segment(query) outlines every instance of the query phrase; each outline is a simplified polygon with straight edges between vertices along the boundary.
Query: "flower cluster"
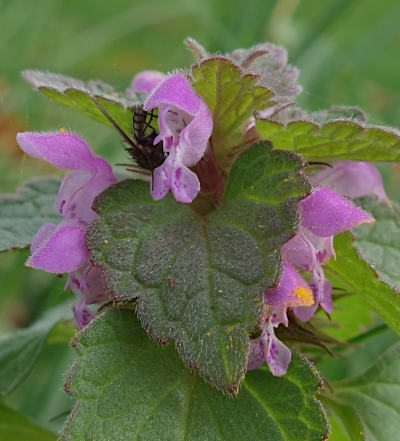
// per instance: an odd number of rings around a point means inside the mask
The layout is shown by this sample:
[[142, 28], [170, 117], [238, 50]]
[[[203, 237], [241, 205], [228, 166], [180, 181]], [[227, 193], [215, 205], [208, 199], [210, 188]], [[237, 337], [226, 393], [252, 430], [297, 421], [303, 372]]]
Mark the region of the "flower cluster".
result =
[[[331, 283], [325, 276], [323, 267], [335, 254], [333, 246], [334, 235], [365, 222], [373, 222], [371, 216], [355, 206], [349, 199], [373, 193], [381, 200], [386, 198], [379, 173], [371, 164], [341, 162], [309, 178], [314, 186], [312, 192], [299, 203], [301, 221], [297, 233], [282, 248], [282, 272], [277, 286], [266, 290], [260, 337], [252, 340], [248, 364], [248, 370], [256, 368], [265, 361], [274, 375], [282, 375], [286, 372], [292, 353], [275, 335], [275, 329], [280, 325], [288, 326], [288, 307], [301, 321], [309, 321], [320, 307], [328, 313], [332, 312]], [[111, 168], [105, 160], [93, 154], [87, 144], [77, 134], [61, 131], [48, 133], [20, 133], [17, 138], [22, 150], [33, 157], [46, 160], [56, 167], [72, 171], [63, 180], [57, 196], [56, 205], [62, 219], [58, 225], [44, 224], [37, 233], [31, 245], [31, 256], [27, 262], [29, 266], [53, 273], [68, 273], [67, 286], [79, 297], [73, 309], [77, 326], [82, 329], [95, 315], [87, 306], [109, 300], [106, 285], [101, 271], [90, 264], [90, 253], [85, 242], [86, 228], [98, 217], [91, 207], [97, 195], [116, 182]], [[154, 71], [145, 71], [135, 76], [127, 93], [142, 98], [144, 111], [157, 109], [159, 133], [155, 136], [154, 144], [163, 143], [164, 161], [152, 171], [152, 183], [150, 192], [154, 200], [160, 200], [170, 191], [179, 203], [191, 203], [200, 191], [199, 176], [189, 168], [195, 166], [211, 148], [209, 142], [213, 129], [213, 119], [207, 104], [194, 90], [184, 74], [178, 73], [167, 75]], [[248, 51], [236, 50], [232, 56], [244, 72], [258, 75], [260, 84], [270, 88], [275, 94], [276, 106], [264, 112], [264, 117], [272, 117], [273, 113], [286, 107], [292, 97], [302, 90], [296, 83], [298, 71], [287, 64], [286, 52], [281, 48], [265, 43]], [[254, 125], [254, 119], [250, 118], [245, 128]]]
[[[251, 342], [251, 350], [248, 363], [248, 369], [255, 369], [265, 361], [273, 374], [279, 376], [285, 374], [291, 358], [291, 351], [275, 337], [274, 329], [281, 324], [288, 327], [287, 309], [292, 308], [296, 317], [305, 322], [313, 317], [319, 306], [328, 313], [332, 312], [332, 284], [325, 276], [323, 268], [335, 254], [333, 246], [334, 235], [363, 223], [373, 222], [373, 218], [362, 210], [353, 205], [351, 201], [343, 196], [354, 198], [374, 193], [379, 200], [386, 198], [380, 174], [374, 166], [363, 162], [340, 162], [310, 178], [315, 187], [311, 194], [299, 203], [301, 222], [297, 234], [282, 247], [283, 267], [281, 278], [277, 287], [265, 291], [265, 309], [260, 336]], [[295, 268], [311, 276], [307, 283]]]
[[[63, 179], [56, 201], [56, 206], [63, 219], [58, 225], [45, 223], [38, 231], [31, 244], [31, 255], [26, 265], [53, 273], [68, 273], [67, 285], [79, 298], [73, 309], [77, 326], [82, 329], [95, 315], [86, 307], [109, 299], [101, 271], [89, 263], [90, 255], [85, 242], [85, 234], [87, 226], [96, 219], [97, 215], [91, 208], [96, 196], [116, 182], [110, 166], [104, 159], [94, 155], [84, 140], [75, 134], [62, 130], [58, 132], [42, 133], [33, 133], [27, 132], [18, 134], [17, 141], [24, 152], [38, 159], [44, 159], [56, 167], [73, 171]], [[200, 189], [200, 184], [196, 174], [188, 168], [196, 163], [203, 155], [212, 131], [212, 119], [208, 108], [202, 99], [195, 92], [185, 77], [177, 74], [167, 77], [159, 72], [147, 71], [136, 76], [131, 83], [131, 91], [143, 94], [146, 98], [144, 105], [145, 111], [157, 107], [159, 114], [158, 120], [160, 132], [154, 143], [162, 141], [166, 158], [163, 164], [153, 171], [153, 184], [150, 192], [155, 200], [163, 198], [170, 188], [177, 202], [190, 203], [197, 195]]]
[[93, 315], [86, 305], [97, 303], [108, 299], [101, 272], [88, 264], [89, 254], [85, 241], [85, 235], [86, 227], [98, 216], [91, 208], [95, 197], [105, 189], [116, 182], [110, 166], [105, 160], [93, 154], [85, 141], [75, 134], [63, 131], [48, 133], [31, 133], [27, 132], [18, 134], [17, 141], [24, 152], [38, 159], [44, 159], [56, 167], [73, 171], [63, 178], [56, 200], [56, 206], [63, 219], [58, 225], [45, 223], [38, 231], [31, 244], [31, 255], [26, 265], [53, 273], [69, 273], [66, 287], [70, 286], [73, 292], [80, 296], [74, 308], [75, 320], [79, 328], [85, 326], [91, 319]]

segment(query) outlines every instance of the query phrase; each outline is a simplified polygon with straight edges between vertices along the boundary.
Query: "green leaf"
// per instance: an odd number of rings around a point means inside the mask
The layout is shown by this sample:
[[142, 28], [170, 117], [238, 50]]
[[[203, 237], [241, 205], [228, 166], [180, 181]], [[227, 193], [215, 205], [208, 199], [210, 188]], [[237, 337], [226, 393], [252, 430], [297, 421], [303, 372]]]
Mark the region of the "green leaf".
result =
[[329, 395], [330, 399], [349, 407], [353, 408], [356, 412], [360, 414], [365, 430], [365, 436], [368, 441], [384, 441], [397, 439], [400, 432], [400, 379], [399, 375], [400, 369], [400, 342], [392, 347], [371, 367], [362, 374], [351, 378], [332, 383], [334, 395]]
[[132, 111], [128, 108], [137, 102], [134, 96], [123, 95], [114, 91], [112, 86], [97, 80], [90, 80], [86, 82], [80, 80], [49, 72], [35, 71], [24, 71], [23, 74], [26, 80], [32, 84], [35, 88], [55, 101], [73, 109], [97, 121], [107, 125], [112, 126], [111, 124], [95, 104], [93, 99], [100, 103], [103, 107], [120, 127], [127, 133], [131, 133], [132, 117]]
[[39, 426], [22, 415], [0, 404], [0, 439], [8, 441], [56, 441], [57, 437], [56, 435]]
[[48, 178], [27, 183], [21, 187], [16, 195], [3, 195], [0, 199], [0, 251], [3, 251], [15, 248], [23, 248], [29, 245], [40, 226], [45, 222], [52, 223], [58, 223], [61, 219], [55, 207], [55, 200], [60, 184], [60, 180], [53, 178]]
[[274, 121], [260, 119], [255, 122], [261, 139], [270, 141], [275, 149], [290, 150], [302, 155], [308, 160], [328, 161], [335, 160], [382, 161], [400, 161], [400, 136], [386, 129], [378, 127], [367, 128], [356, 122], [348, 120], [335, 120], [322, 125], [307, 121], [296, 121], [288, 123], [286, 127], [282, 124]]
[[[365, 441], [364, 430], [360, 417], [357, 411], [351, 407], [338, 402], [333, 400], [329, 398], [325, 395], [319, 395], [318, 397], [321, 402], [326, 405], [336, 418], [336, 421], [339, 423], [340, 427], [344, 432], [346, 436], [346, 441]], [[333, 439], [330, 435], [329, 440]]]
[[[71, 302], [67, 301], [56, 307], [48, 311], [43, 318], [29, 327], [9, 334], [3, 335], [0, 339], [0, 395], [6, 395], [15, 390], [31, 371], [43, 349], [44, 345], [49, 334], [56, 324], [60, 320], [71, 316]], [[59, 330], [58, 332], [56, 341], [60, 341]]]
[[110, 441], [126, 439], [134, 441], [174, 441], [178, 440], [209, 441], [225, 440], [236, 441], [315, 441], [321, 441], [327, 433], [326, 420], [320, 405], [314, 396], [320, 381], [314, 368], [302, 357], [295, 355], [286, 375], [280, 378], [273, 377], [265, 367], [248, 373], [239, 394], [233, 398], [212, 388], [184, 366], [171, 344], [162, 349], [148, 338], [132, 312], [125, 310], [114, 310], [102, 314], [80, 333], [76, 346], [80, 358], [73, 365], [67, 384], [77, 402], [66, 425], [62, 439], [68, 441], [91, 439], [98, 441]]
[[377, 271], [379, 278], [398, 291], [400, 291], [400, 206], [395, 203], [388, 204], [384, 202], [378, 203], [374, 197], [367, 197], [356, 200], [360, 205], [375, 218], [375, 222], [367, 225], [362, 225], [352, 230], [356, 240], [355, 245], [363, 258]]
[[275, 104], [271, 99], [273, 93], [266, 88], [258, 85], [258, 76], [248, 74], [244, 75], [240, 69], [228, 59], [221, 57], [214, 57], [206, 60], [192, 68], [193, 86], [196, 91], [206, 102], [212, 114], [214, 126], [211, 141], [217, 161], [222, 168], [229, 168], [238, 153], [242, 151], [246, 144], [245, 134], [243, 132], [243, 126], [253, 115], [255, 111], [264, 109]]
[[248, 334], [253, 331], [260, 317], [263, 301], [263, 290], [275, 284], [280, 272], [280, 246], [294, 234], [298, 220], [297, 203], [307, 192], [309, 187], [300, 171], [300, 162], [298, 156], [282, 152], [272, 152], [268, 144], [256, 144], [240, 156], [231, 171], [224, 201], [221, 207], [203, 218], [192, 211], [190, 205], [179, 204], [169, 196], [155, 203], [149, 195], [148, 183], [137, 181], [126, 181], [109, 188], [97, 198], [94, 208], [101, 217], [89, 228], [87, 239], [93, 262], [104, 269], [109, 290], [116, 299], [137, 299], [137, 312], [143, 325], [153, 337], [162, 342], [173, 339], [182, 358], [190, 367], [197, 367], [202, 375], [218, 387], [231, 392], [236, 390], [246, 371], [249, 343]]
[[344, 232], [335, 236], [334, 241], [334, 247], [336, 254], [336, 260], [332, 259], [326, 267], [327, 273], [340, 280], [345, 291], [352, 294], [357, 294], [363, 297], [368, 303], [381, 317], [391, 327], [400, 335], [400, 322], [399, 318], [400, 310], [400, 296], [385, 283], [379, 279], [377, 272], [361, 256], [354, 244], [354, 238], [350, 232]]

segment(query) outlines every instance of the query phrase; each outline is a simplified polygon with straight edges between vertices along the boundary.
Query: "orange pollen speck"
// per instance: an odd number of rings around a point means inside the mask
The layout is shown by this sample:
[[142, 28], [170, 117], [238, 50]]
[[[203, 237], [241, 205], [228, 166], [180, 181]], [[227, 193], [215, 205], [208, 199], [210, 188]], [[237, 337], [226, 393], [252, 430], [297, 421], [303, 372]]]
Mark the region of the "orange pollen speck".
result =
[[314, 304], [314, 302], [313, 295], [311, 290], [303, 286], [299, 286], [292, 292], [293, 296], [297, 298], [300, 302], [301, 303], [297, 306], [310, 306]]
[[63, 127], [58, 130], [62, 133], [67, 133], [67, 130]]

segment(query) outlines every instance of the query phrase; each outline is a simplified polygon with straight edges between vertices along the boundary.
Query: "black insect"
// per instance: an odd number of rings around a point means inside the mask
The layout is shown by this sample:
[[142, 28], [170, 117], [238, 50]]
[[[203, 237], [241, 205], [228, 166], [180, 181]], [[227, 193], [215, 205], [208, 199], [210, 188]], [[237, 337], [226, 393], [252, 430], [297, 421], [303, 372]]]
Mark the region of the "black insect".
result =
[[[123, 130], [114, 120], [97, 100], [93, 98], [95, 104], [107, 119], [119, 133], [123, 139], [129, 146], [126, 150], [135, 162], [143, 169], [152, 171], [164, 162], [166, 156], [163, 150], [163, 145], [162, 141], [154, 145], [154, 141], [158, 134], [155, 129], [151, 124], [154, 117], [153, 112], [146, 112], [141, 104], [135, 105], [130, 108], [133, 114], [132, 123], [132, 130], [133, 138], [129, 137]], [[133, 172], [138, 170], [131, 169]], [[119, 164], [122, 165], [130, 165], [128, 164]]]

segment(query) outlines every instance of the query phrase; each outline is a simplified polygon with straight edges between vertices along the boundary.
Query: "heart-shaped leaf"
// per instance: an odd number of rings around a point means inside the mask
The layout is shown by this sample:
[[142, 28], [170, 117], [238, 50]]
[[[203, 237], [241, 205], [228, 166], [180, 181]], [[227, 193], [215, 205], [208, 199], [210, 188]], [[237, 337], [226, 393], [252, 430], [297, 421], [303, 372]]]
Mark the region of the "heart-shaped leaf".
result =
[[309, 187], [300, 171], [301, 161], [295, 154], [271, 151], [269, 144], [255, 145], [241, 155], [232, 168], [222, 206], [205, 217], [198, 216], [188, 205], [177, 204], [170, 196], [156, 203], [151, 199], [147, 183], [138, 181], [126, 181], [109, 188], [97, 198], [94, 208], [101, 217], [90, 226], [87, 236], [87, 243], [92, 252], [92, 261], [104, 269], [109, 290], [115, 299], [137, 299], [137, 313], [143, 325], [154, 338], [161, 342], [174, 338], [179, 354], [189, 366], [198, 368], [201, 375], [218, 387], [231, 392], [236, 391], [245, 373], [249, 348], [249, 336], [259, 321], [263, 303], [263, 291], [275, 283], [280, 273], [280, 246], [294, 234], [298, 220], [297, 202], [306, 195]]
[[115, 441], [125, 439], [133, 441], [174, 441], [178, 440], [205, 441], [263, 441], [319, 441], [326, 438], [327, 430], [326, 419], [319, 403], [314, 397], [320, 381], [314, 368], [302, 357], [295, 354], [286, 376], [279, 378], [273, 377], [266, 367], [248, 373], [237, 397], [229, 397], [206, 384], [193, 372], [186, 368], [171, 345], [161, 349], [147, 337], [133, 313], [127, 310], [113, 310], [101, 315], [82, 331], [75, 346], [80, 357], [73, 367], [67, 382], [66, 389], [71, 391], [77, 402], [66, 425], [62, 439], [68, 441], [91, 439], [98, 441]]

